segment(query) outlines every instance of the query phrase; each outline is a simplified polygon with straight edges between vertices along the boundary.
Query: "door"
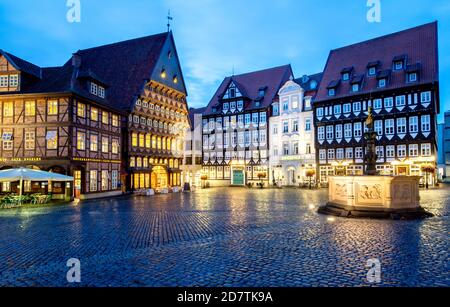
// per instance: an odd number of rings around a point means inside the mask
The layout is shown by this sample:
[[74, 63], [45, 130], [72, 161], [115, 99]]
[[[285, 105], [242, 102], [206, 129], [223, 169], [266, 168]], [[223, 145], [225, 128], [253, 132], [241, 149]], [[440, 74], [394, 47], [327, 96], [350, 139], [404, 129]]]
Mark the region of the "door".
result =
[[82, 179], [82, 175], [80, 170], [76, 170], [75, 172], [74, 170], [74, 180], [75, 198], [78, 199], [79, 199], [81, 195]]

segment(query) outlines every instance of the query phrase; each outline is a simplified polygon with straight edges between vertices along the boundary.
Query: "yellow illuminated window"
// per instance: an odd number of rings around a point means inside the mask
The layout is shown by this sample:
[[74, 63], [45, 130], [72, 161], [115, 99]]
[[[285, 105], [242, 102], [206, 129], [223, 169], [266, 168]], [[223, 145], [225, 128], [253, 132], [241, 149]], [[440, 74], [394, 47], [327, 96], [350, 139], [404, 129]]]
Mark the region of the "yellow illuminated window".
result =
[[108, 153], [109, 151], [109, 138], [107, 137], [102, 137], [102, 152], [104, 153]]
[[13, 113], [13, 109], [14, 107], [13, 102], [5, 102], [3, 106], [3, 116], [6, 117], [12, 117], [14, 112]]
[[118, 154], [119, 152], [119, 141], [116, 139], [115, 138], [112, 142], [112, 153], [114, 154]]
[[112, 124], [114, 127], [118, 127], [119, 125], [119, 117], [116, 115], [112, 115]]
[[161, 147], [161, 137], [158, 137], [157, 142], [157, 149], [161, 149], [162, 145]]
[[102, 123], [107, 125], [108, 123], [109, 125], [109, 113], [104, 111], [102, 113]]
[[132, 147], [138, 147], [138, 137], [137, 133], [132, 133]]
[[145, 135], [143, 134], [139, 134], [139, 146], [140, 148], [144, 148], [145, 146]]
[[85, 118], [86, 114], [86, 105], [82, 103], [78, 102], [77, 105], [77, 116], [83, 118]]
[[98, 121], [98, 109], [96, 108], [91, 108], [91, 120], [94, 121]]
[[97, 152], [98, 150], [98, 135], [91, 134], [90, 139], [90, 151]]
[[82, 132], [78, 132], [77, 135], [77, 149], [80, 150], [85, 150], [85, 146], [86, 134]]
[[35, 116], [35, 102], [33, 101], [28, 101], [26, 102], [25, 103], [25, 115], [28, 116]]
[[47, 106], [47, 114], [50, 115], [57, 115], [58, 113], [58, 101], [48, 101]]
[[145, 139], [145, 146], [147, 149], [151, 148], [151, 136], [150, 134], [146, 134]]
[[152, 148], [155, 149], [156, 149], [157, 145], [157, 137], [156, 136], [152, 136]]

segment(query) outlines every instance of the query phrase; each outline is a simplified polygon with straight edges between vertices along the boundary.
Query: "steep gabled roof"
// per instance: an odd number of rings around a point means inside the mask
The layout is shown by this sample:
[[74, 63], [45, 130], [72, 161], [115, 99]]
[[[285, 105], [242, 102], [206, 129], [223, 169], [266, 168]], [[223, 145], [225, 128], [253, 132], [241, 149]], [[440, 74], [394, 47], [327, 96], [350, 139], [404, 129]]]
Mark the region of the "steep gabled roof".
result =
[[[325, 68], [323, 78], [317, 96], [316, 101], [320, 101], [355, 95], [351, 91], [351, 82], [340, 82], [336, 92], [336, 96], [329, 97], [327, 89], [331, 83], [341, 80], [341, 74], [344, 69], [350, 67], [354, 68], [353, 73], [356, 75], [364, 75], [364, 79], [361, 90], [358, 94], [363, 94], [378, 91], [377, 84], [377, 77], [367, 77], [367, 67], [379, 63], [377, 67], [378, 71], [387, 71], [393, 69], [393, 60], [406, 57], [406, 64], [409, 65], [421, 64], [419, 84], [438, 82], [438, 66], [437, 21], [410, 29], [380, 37], [331, 51]], [[404, 87], [407, 85], [405, 71], [390, 71], [390, 79], [386, 88], [380, 90], [386, 90]]]
[[112, 106], [118, 109], [125, 110], [130, 110], [135, 98], [141, 94], [145, 82], [149, 81], [155, 66], [161, 54], [161, 51], [170, 33], [162, 33], [155, 35], [149, 36], [121, 42], [78, 51], [77, 53], [81, 58], [81, 70], [89, 70], [110, 87], [108, 90], [108, 99]]
[[[307, 78], [304, 76], [300, 78], [294, 80], [294, 82], [298, 84], [302, 87], [305, 92], [305, 94], [309, 92], [316, 92], [319, 88], [322, 79], [323, 73], [318, 73], [316, 74], [310, 75], [306, 75]], [[315, 83], [316, 87], [315, 88], [311, 85]]]
[[0, 54], [4, 56], [10, 63], [12, 65], [18, 70], [21, 71], [38, 78], [41, 78], [41, 69], [40, 67], [22, 59], [14, 55], [0, 49]]
[[[243, 95], [250, 100], [245, 107], [246, 110], [268, 108], [277, 96], [280, 88], [293, 74], [292, 69], [290, 65], [285, 65], [277, 67], [249, 73], [234, 76], [226, 77], [221, 84], [209, 103], [204, 115], [211, 115], [215, 113], [212, 111], [213, 107], [219, 105], [222, 98], [225, 92], [228, 88], [231, 82], [235, 82], [239, 89], [244, 92]], [[259, 89], [263, 88], [266, 87], [265, 95], [263, 99], [259, 96]], [[254, 102], [259, 100], [261, 106], [257, 107]]]

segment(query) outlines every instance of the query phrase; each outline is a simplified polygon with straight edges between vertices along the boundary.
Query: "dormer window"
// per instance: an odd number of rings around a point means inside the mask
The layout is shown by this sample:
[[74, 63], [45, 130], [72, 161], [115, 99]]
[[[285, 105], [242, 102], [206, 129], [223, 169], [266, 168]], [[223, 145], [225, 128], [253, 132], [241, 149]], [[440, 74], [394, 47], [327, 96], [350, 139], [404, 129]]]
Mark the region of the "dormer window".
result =
[[380, 79], [378, 81], [378, 86], [379, 88], [383, 88], [386, 87], [386, 79], [384, 78]]
[[395, 70], [402, 70], [403, 68], [403, 61], [398, 61], [394, 63]]
[[352, 92], [359, 92], [361, 89], [363, 81], [364, 75], [357, 75], [359, 76], [354, 76], [351, 81], [351, 88]]
[[394, 65], [394, 70], [397, 71], [403, 70], [405, 65], [406, 59], [406, 55], [402, 55], [394, 57], [393, 61]]
[[411, 82], [416, 82], [418, 80], [417, 75], [417, 73], [413, 72], [414, 73], [409, 73], [408, 76], [408, 81]]
[[98, 86], [98, 96], [101, 98], [105, 98], [105, 88], [101, 86]]
[[98, 95], [98, 85], [94, 83], [91, 83], [90, 92], [92, 94], [96, 96]]
[[336, 80], [338, 81], [331, 81], [327, 88], [328, 92], [328, 96], [334, 96], [336, 95], [337, 87], [339, 86], [340, 82], [340, 80]]
[[349, 81], [351, 77], [351, 75], [353, 71], [353, 67], [346, 67], [348, 68], [344, 68], [341, 72], [343, 82], [344, 81]]
[[413, 65], [409, 65], [406, 70], [407, 74], [407, 82], [417, 82], [419, 79], [419, 75], [420, 67], [421, 67], [420, 63], [417, 63]]
[[349, 73], [344, 73], [342, 76], [342, 80], [344, 81], [348, 81], [350, 78], [350, 77]]
[[360, 89], [360, 85], [357, 83], [353, 84], [352, 85], [352, 91], [354, 92], [358, 92]]
[[369, 76], [373, 76], [376, 75], [376, 67], [370, 67], [368, 70], [368, 74]]

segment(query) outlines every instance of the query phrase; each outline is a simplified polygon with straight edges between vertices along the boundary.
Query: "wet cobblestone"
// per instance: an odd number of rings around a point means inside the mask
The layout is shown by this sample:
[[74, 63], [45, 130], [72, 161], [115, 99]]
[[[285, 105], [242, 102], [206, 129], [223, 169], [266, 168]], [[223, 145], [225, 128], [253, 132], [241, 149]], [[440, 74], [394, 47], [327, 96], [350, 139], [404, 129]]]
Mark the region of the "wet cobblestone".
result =
[[316, 213], [317, 207], [327, 201], [327, 191], [218, 189], [203, 190], [186, 194], [110, 199], [52, 208], [0, 210], [0, 286], [74, 286], [66, 282], [66, 260], [77, 257], [81, 262], [81, 286], [240, 286], [251, 287], [274, 286], [373, 286], [366, 281], [367, 259], [378, 258], [382, 265], [382, 286], [450, 286], [449, 253], [449, 219], [450, 187], [439, 190], [425, 191], [421, 194], [423, 206], [437, 216], [423, 221], [397, 221], [329, 219]]

